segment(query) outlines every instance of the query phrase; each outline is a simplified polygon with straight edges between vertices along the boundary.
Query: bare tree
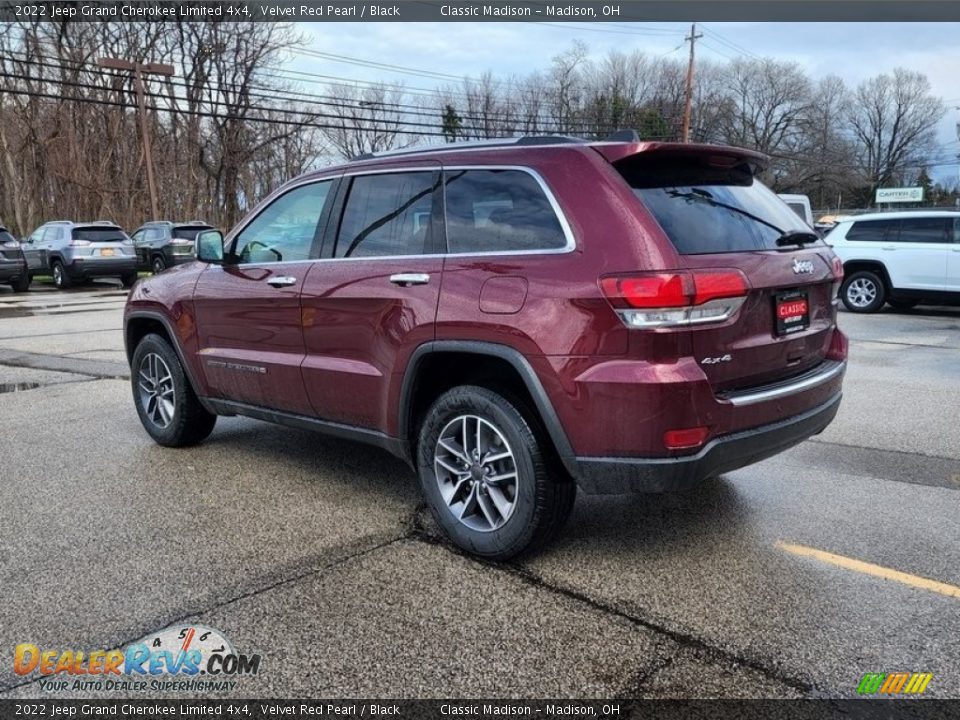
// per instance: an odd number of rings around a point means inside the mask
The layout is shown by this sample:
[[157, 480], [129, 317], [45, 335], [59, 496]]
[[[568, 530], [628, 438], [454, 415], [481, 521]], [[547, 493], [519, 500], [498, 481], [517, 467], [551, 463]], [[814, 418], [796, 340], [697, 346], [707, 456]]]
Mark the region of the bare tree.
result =
[[330, 118], [324, 121], [330, 126], [321, 128], [322, 133], [336, 152], [343, 158], [387, 150], [414, 142], [416, 138], [405, 129], [404, 116], [400, 109], [405, 97], [402, 91], [381, 84], [362, 88], [339, 85], [330, 86], [329, 91], [331, 98]]
[[935, 127], [947, 111], [942, 100], [931, 95], [930, 84], [925, 75], [898, 67], [890, 74], [883, 74], [865, 81], [858, 86], [849, 107], [848, 120], [856, 145], [857, 160], [861, 167], [867, 194], [861, 199], [871, 203], [875, 190], [929, 155], [935, 146]]

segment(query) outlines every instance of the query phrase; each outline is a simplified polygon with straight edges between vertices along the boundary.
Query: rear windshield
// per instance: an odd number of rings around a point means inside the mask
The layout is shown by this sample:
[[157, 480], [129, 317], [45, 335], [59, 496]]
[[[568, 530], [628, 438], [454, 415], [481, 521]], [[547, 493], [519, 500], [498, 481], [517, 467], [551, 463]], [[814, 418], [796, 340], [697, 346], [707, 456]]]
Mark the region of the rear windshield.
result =
[[14, 237], [6, 230], [0, 230], [0, 244], [2, 244], [16, 241]]
[[[638, 155], [619, 162], [615, 166], [659, 224], [680, 254], [702, 254], [778, 250], [777, 239], [787, 232], [811, 232], [809, 226], [766, 186], [754, 178], [751, 168], [744, 162], [731, 167], [716, 167], [709, 164], [710, 157], [643, 157]], [[725, 158], [718, 158], [717, 165], [723, 164]]]
[[172, 232], [172, 237], [176, 239], [180, 239], [195, 240], [197, 234], [203, 231], [211, 229], [211, 226], [191, 226], [175, 227]]
[[72, 239], [77, 240], [84, 240], [90, 242], [121, 242], [127, 239], [125, 233], [118, 228], [102, 227], [77, 227], [72, 230]]

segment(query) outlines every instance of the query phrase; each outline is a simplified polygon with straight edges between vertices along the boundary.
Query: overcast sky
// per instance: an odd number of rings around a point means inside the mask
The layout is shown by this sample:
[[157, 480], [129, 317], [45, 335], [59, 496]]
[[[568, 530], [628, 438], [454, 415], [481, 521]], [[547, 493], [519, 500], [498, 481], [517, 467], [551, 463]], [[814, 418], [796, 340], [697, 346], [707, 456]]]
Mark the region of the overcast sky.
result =
[[[602, 56], [614, 49], [629, 51], [638, 49], [653, 55], [684, 56], [683, 38], [689, 33], [689, 23], [450, 23], [300, 23], [299, 28], [312, 41], [311, 48], [320, 52], [457, 76], [477, 75], [489, 69], [496, 75], [524, 74], [534, 69], [546, 69], [554, 56], [579, 39], [588, 45], [592, 56]], [[960, 154], [956, 128], [960, 98], [960, 24], [826, 23], [708, 23], [698, 26], [706, 35], [698, 44], [699, 57], [721, 62], [747, 51], [755, 55], [799, 62], [814, 79], [833, 72], [853, 86], [866, 77], [901, 66], [927, 74], [934, 93], [942, 97], [950, 109], [938, 130], [942, 148], [937, 159]], [[403, 83], [410, 88], [432, 88], [443, 82], [414, 74], [302, 56], [291, 65], [294, 69], [338, 77]], [[957, 164], [930, 168], [935, 178], [957, 178]]]

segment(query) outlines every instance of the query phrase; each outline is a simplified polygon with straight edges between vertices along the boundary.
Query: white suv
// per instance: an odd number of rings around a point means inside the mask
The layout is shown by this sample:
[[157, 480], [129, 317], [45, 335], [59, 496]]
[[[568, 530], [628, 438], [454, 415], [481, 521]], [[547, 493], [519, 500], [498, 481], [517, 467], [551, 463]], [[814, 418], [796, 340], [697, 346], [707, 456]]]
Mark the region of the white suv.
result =
[[876, 312], [886, 303], [897, 309], [908, 309], [920, 303], [952, 304], [960, 302], [960, 212], [938, 211], [912, 211], [872, 214], [846, 218], [832, 229], [825, 239], [844, 263], [845, 276], [839, 295], [848, 311], [864, 313]]

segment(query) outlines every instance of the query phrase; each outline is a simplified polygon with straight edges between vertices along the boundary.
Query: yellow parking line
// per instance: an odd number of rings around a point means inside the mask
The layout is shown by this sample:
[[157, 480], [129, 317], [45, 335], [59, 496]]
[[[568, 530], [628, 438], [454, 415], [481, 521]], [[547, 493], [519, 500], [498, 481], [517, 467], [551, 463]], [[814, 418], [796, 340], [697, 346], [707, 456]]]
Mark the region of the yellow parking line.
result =
[[951, 597], [960, 598], [960, 587], [903, 572], [866, 562], [805, 546], [777, 541], [776, 546], [785, 551], [799, 556], [808, 557], [849, 570], [901, 583], [910, 586], [942, 594]]

